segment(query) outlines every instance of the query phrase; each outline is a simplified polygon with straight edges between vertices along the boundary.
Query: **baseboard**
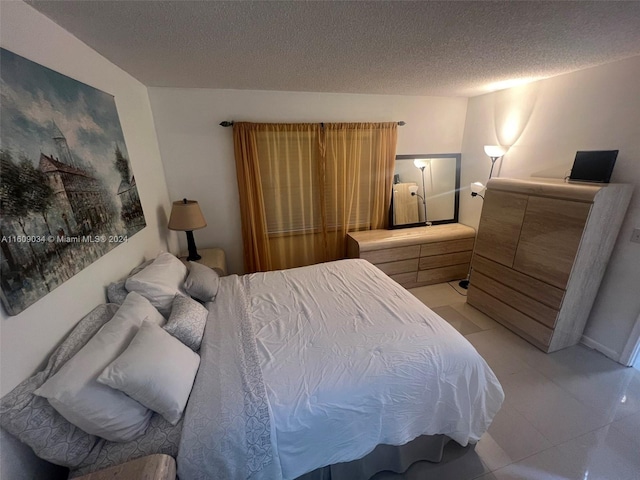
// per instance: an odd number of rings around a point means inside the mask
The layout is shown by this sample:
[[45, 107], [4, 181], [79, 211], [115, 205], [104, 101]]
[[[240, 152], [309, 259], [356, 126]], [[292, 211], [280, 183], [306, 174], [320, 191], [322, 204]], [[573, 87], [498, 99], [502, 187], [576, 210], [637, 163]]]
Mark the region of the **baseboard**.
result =
[[635, 322], [626, 344], [621, 353], [619, 362], [626, 366], [632, 366], [635, 362], [637, 366], [640, 366], [640, 358], [640, 314]]
[[588, 347], [596, 350], [603, 354], [614, 361], [619, 362], [620, 358], [620, 353], [610, 348], [603, 345], [587, 336], [583, 335], [581, 338], [581, 343]]

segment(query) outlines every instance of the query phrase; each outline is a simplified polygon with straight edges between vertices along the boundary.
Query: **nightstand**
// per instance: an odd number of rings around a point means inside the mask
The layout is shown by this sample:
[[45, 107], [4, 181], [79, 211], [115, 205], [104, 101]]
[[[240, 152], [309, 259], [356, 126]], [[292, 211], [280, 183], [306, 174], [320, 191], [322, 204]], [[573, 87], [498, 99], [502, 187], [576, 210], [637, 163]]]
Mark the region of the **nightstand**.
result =
[[[217, 248], [211, 248], [199, 249], [198, 252], [202, 258], [196, 262], [204, 265], [216, 271], [221, 276], [227, 276], [226, 259], [224, 250], [216, 247]], [[187, 254], [183, 253], [180, 258], [182, 260], [186, 262]]]
[[175, 461], [171, 456], [163, 454], [155, 454], [136, 459], [122, 464], [111, 467], [76, 478], [76, 480], [176, 480], [176, 465]]

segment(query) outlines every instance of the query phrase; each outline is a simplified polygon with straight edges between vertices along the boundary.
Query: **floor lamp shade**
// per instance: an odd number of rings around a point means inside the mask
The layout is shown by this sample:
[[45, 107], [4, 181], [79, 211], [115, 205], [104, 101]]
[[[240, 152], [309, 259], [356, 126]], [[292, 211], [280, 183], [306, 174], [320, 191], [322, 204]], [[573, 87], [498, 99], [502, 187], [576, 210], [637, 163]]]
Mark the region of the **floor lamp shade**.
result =
[[487, 188], [480, 182], [474, 182], [470, 184], [470, 186], [471, 194], [475, 196], [476, 195], [480, 194]]
[[197, 251], [192, 231], [203, 228], [207, 226], [206, 221], [201, 211], [197, 201], [189, 200], [185, 199], [173, 202], [173, 204], [168, 226], [169, 229], [179, 231], [185, 231], [187, 235], [187, 239], [189, 254], [187, 260], [193, 261], [201, 258]]
[[485, 145], [484, 148], [485, 154], [490, 157], [492, 162], [489, 177], [489, 179], [492, 178], [492, 174], [495, 163], [497, 159], [505, 155], [508, 150], [508, 147], [504, 147], [499, 145]]
[[484, 148], [485, 154], [490, 157], [494, 157], [497, 158], [501, 157], [507, 153], [508, 148], [498, 145], [485, 145]]

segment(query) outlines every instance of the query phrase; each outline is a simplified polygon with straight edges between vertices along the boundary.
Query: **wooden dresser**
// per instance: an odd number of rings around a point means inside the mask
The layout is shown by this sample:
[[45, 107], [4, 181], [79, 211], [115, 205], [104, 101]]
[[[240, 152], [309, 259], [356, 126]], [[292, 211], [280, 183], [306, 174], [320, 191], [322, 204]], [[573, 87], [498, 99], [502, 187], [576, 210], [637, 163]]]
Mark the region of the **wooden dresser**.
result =
[[467, 302], [546, 352], [551, 352], [579, 343], [634, 188], [630, 185], [571, 183], [550, 179], [522, 180], [495, 178], [488, 181], [473, 259], [471, 279]]
[[347, 234], [348, 257], [353, 258], [363, 258], [375, 265], [396, 281], [406, 288], [410, 288], [466, 278], [474, 244], [475, 232], [473, 228], [460, 224], [439, 225], [391, 230], [371, 230]]

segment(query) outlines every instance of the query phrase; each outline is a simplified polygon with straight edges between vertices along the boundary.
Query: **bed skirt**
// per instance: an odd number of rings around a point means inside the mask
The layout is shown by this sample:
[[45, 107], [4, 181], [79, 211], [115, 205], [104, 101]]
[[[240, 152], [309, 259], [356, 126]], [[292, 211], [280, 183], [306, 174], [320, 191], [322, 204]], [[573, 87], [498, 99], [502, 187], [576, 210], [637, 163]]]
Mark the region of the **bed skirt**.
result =
[[379, 445], [371, 452], [361, 459], [349, 462], [336, 464], [317, 469], [299, 477], [295, 480], [364, 480], [369, 479], [379, 472], [388, 471], [399, 473], [405, 472], [412, 464], [419, 461], [441, 462], [445, 445], [452, 439], [444, 435], [435, 435], [431, 436], [423, 435], [402, 446]]

